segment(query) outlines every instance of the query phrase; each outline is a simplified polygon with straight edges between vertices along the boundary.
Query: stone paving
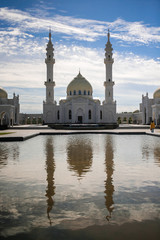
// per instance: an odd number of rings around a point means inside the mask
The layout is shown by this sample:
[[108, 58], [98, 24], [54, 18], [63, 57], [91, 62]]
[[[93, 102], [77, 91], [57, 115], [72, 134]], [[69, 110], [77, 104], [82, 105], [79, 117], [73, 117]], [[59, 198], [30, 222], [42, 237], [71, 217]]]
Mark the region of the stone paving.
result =
[[[55, 135], [74, 134], [88, 134], [86, 133], [95, 134], [145, 134], [160, 137], [160, 129], [155, 129], [154, 133], [150, 132], [149, 126], [138, 126], [138, 127], [133, 125], [127, 127], [125, 124], [125, 127], [121, 126], [120, 128], [115, 129], [95, 130], [61, 130], [59, 129], [57, 130], [49, 128], [46, 126], [27, 125], [23, 126], [25, 125], [21, 126], [15, 127], [12, 128], [0, 131], [0, 140], [1, 142], [10, 141], [23, 141], [36, 136], [40, 135], [50, 135], [48, 134]], [[2, 134], [1, 136], [1, 133], [10, 133], [8, 134]]]

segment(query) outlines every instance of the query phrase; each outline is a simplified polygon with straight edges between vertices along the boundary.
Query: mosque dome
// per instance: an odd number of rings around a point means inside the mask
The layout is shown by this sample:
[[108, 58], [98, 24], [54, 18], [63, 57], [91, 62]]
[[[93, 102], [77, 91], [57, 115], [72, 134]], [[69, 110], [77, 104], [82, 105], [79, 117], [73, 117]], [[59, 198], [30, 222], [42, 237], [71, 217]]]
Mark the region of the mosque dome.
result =
[[156, 98], [160, 98], [160, 88], [158, 89], [154, 92], [153, 96], [154, 100]]
[[4, 89], [0, 87], [0, 98], [3, 98], [7, 99], [8, 98], [8, 94], [7, 93]]
[[92, 92], [93, 92], [91, 84], [82, 76], [80, 72], [79, 73], [69, 84], [67, 88], [67, 96], [73, 97], [74, 96], [81, 95], [85, 96], [83, 95], [90, 97], [92, 96]]

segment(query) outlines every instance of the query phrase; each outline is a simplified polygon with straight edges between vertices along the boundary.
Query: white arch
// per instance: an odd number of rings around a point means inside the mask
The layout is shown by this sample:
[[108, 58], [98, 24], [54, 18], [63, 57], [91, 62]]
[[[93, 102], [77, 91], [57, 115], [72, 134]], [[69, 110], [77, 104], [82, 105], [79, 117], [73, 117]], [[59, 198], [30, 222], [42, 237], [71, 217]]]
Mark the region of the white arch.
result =
[[4, 111], [0, 113], [0, 125], [9, 125], [9, 123], [10, 125], [9, 116], [7, 112]]

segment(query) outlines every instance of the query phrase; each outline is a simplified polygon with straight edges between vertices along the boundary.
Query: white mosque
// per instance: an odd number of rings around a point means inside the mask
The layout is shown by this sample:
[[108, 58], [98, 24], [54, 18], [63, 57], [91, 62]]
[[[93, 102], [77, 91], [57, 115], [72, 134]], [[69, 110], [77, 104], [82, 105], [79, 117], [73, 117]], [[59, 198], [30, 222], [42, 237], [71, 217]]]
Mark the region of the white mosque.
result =
[[65, 99], [60, 100], [58, 105], [54, 99], [54, 90], [55, 84], [54, 80], [53, 69], [55, 62], [53, 45], [51, 39], [51, 31], [49, 34], [49, 39], [46, 50], [47, 52], [45, 61], [47, 69], [47, 78], [45, 82], [46, 90], [46, 99], [43, 103], [43, 116], [40, 114], [26, 114], [20, 113], [19, 95], [13, 94], [13, 98], [9, 99], [8, 94], [1, 86], [0, 89], [0, 129], [6, 126], [11, 126], [19, 124], [27, 124], [29, 119], [31, 124], [33, 119], [35, 123], [39, 123], [43, 119], [44, 124], [76, 124], [74, 123], [83, 124], [103, 124], [114, 127], [117, 127], [117, 119], [119, 119], [122, 124], [124, 119], [128, 124], [132, 119], [131, 123], [150, 124], [151, 120], [153, 120], [157, 126], [160, 126], [160, 88], [155, 91], [152, 98], [149, 97], [147, 92], [146, 96], [142, 95], [142, 101], [140, 105], [140, 110], [132, 113], [116, 113], [116, 101], [114, 101], [113, 90], [114, 82], [112, 78], [112, 65], [114, 61], [112, 54], [113, 49], [110, 40], [110, 34], [108, 31], [108, 40], [105, 49], [105, 57], [104, 62], [106, 70], [106, 78], [104, 82], [104, 100], [101, 105], [100, 99], [93, 99], [93, 89], [89, 81], [84, 78], [80, 72], [78, 74], [69, 84], [66, 91], [67, 95]]
[[142, 95], [142, 102], [140, 106], [140, 110], [142, 113], [142, 124], [150, 124], [150, 123], [153, 119], [156, 125], [160, 125], [160, 88], [153, 93], [153, 98], [149, 98], [148, 93], [146, 93], [146, 96]]
[[110, 40], [110, 34], [108, 30], [108, 39], [105, 50], [105, 57], [104, 62], [106, 69], [106, 78], [104, 84], [105, 99], [101, 105], [100, 100], [93, 98], [93, 89], [89, 81], [85, 79], [80, 72], [78, 74], [69, 84], [67, 87], [67, 94], [66, 99], [61, 99], [58, 105], [54, 99], [54, 89], [55, 85], [53, 72], [53, 68], [55, 63], [54, 54], [54, 50], [53, 45], [51, 39], [51, 31], [49, 34], [49, 39], [46, 50], [46, 57], [45, 61], [47, 69], [47, 78], [45, 82], [46, 90], [46, 101], [43, 102], [43, 120], [45, 124], [72, 124], [76, 123], [83, 124], [105, 124], [112, 125], [116, 124], [117, 120], [116, 115], [116, 102], [113, 98], [113, 89], [114, 83], [112, 77], [112, 65], [114, 61], [112, 54], [113, 49]]
[[20, 108], [19, 99], [19, 95], [16, 96], [14, 92], [13, 97], [13, 98], [8, 99], [8, 94], [4, 88], [0, 87], [0, 129], [4, 127], [9, 126], [9, 127], [15, 125], [19, 124], [19, 114]]

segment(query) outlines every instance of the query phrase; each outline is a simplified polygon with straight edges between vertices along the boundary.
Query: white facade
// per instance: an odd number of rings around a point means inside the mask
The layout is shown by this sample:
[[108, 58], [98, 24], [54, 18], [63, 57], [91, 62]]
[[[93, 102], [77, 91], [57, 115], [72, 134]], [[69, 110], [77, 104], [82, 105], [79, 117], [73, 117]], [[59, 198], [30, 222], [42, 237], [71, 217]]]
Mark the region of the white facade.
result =
[[0, 128], [4, 126], [13, 126], [13, 124], [19, 124], [19, 112], [20, 108], [19, 101], [19, 96], [14, 94], [12, 99], [8, 99], [8, 95], [6, 91], [2, 88], [0, 88]]
[[142, 102], [141, 106], [142, 114], [142, 124], [151, 124], [149, 123], [153, 120], [154, 121], [156, 125], [160, 125], [160, 89], [158, 89], [154, 92], [153, 97], [151, 100], [148, 96], [148, 92], [145, 97], [143, 94], [142, 97]]
[[66, 99], [62, 99], [59, 103], [59, 105], [55, 102], [54, 97], [54, 91], [55, 83], [53, 80], [53, 68], [55, 63], [54, 54], [53, 55], [54, 50], [53, 45], [51, 41], [51, 33], [49, 33], [49, 41], [47, 45], [46, 52], [47, 50], [45, 62], [47, 69], [47, 79], [45, 83], [46, 89], [46, 101], [43, 102], [43, 120], [45, 124], [62, 123], [60, 124], [69, 123], [84, 123], [88, 124], [95, 123], [116, 124], [116, 103], [113, 99], [113, 89], [114, 83], [112, 80], [112, 65], [114, 61], [112, 57], [112, 45], [110, 42], [110, 34], [108, 31], [108, 39], [105, 50], [105, 57], [104, 61], [106, 68], [106, 78], [104, 83], [105, 89], [105, 98], [102, 105], [98, 99], [94, 99], [92, 95], [93, 91], [91, 84], [82, 76], [80, 72], [69, 84], [67, 88], [67, 94]]

